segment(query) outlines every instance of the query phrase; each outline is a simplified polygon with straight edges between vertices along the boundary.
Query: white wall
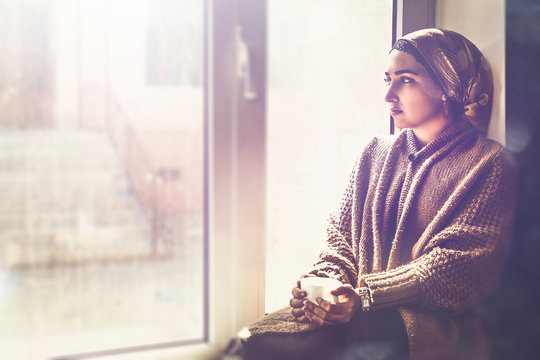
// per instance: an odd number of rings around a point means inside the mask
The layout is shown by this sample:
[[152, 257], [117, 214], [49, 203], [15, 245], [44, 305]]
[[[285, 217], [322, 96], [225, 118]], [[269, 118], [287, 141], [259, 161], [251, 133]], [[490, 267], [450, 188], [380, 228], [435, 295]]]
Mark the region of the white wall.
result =
[[491, 66], [494, 79], [494, 98], [492, 114], [487, 136], [505, 145], [505, 21], [504, 0], [438, 0], [436, 11], [436, 27], [457, 31], [465, 36], [474, 43], [487, 58]]
[[290, 292], [299, 277], [309, 271], [318, 256], [326, 238], [327, 221], [330, 213], [338, 206], [340, 197], [346, 187], [353, 163], [363, 145], [374, 136], [389, 133], [388, 107], [384, 100], [385, 85], [381, 79], [392, 37], [392, 11], [391, 2], [380, 1], [286, 0], [267, 1], [268, 74], [266, 144], [266, 311], [271, 312], [287, 306], [291, 297]]

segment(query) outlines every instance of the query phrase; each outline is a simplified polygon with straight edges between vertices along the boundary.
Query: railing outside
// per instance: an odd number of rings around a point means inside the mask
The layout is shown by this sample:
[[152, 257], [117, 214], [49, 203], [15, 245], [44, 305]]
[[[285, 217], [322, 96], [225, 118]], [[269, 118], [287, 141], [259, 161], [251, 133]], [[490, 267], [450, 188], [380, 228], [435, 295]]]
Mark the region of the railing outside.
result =
[[148, 153], [141, 141], [140, 141], [131, 121], [131, 117], [126, 108], [115, 96], [111, 96], [109, 103], [111, 108], [106, 117], [106, 130], [124, 165], [124, 171], [132, 194], [138, 202], [151, 226], [152, 256], [158, 255], [158, 247], [160, 239], [159, 212], [160, 208], [157, 193], [159, 187], [162, 181], [156, 172]]

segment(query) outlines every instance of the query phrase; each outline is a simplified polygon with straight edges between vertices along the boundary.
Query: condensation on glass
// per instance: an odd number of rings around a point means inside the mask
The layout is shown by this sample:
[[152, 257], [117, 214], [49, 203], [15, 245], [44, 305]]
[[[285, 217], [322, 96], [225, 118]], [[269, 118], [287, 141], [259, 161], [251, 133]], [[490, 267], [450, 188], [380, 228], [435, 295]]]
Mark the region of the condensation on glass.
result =
[[365, 1], [301, 0], [295, 1], [273, 0], [267, 2], [268, 20], [268, 88], [267, 121], [267, 227], [266, 312], [272, 311], [288, 305], [291, 289], [300, 275], [306, 272], [315, 261], [326, 234], [326, 224], [330, 212], [336, 209], [341, 194], [344, 190], [355, 159], [363, 145], [374, 135], [389, 134], [389, 113], [383, 100], [384, 86], [383, 80], [386, 57], [391, 46], [392, 18], [392, 0]]
[[203, 0], [0, 0], [0, 359], [42, 359], [74, 354], [199, 339], [204, 336], [203, 245], [203, 182]]

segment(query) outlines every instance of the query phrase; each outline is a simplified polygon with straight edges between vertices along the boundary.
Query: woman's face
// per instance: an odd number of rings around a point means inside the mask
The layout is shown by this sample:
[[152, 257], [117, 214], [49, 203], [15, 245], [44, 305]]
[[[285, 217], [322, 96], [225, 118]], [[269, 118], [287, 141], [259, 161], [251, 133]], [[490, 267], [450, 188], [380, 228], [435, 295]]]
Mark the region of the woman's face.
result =
[[416, 61], [414, 57], [408, 53], [396, 50], [392, 50], [389, 55], [387, 69], [385, 73], [385, 81], [388, 87], [384, 100], [390, 104], [391, 115], [397, 128], [418, 128], [428, 124], [433, 120], [442, 117], [442, 100], [443, 92], [429, 74], [424, 66]]

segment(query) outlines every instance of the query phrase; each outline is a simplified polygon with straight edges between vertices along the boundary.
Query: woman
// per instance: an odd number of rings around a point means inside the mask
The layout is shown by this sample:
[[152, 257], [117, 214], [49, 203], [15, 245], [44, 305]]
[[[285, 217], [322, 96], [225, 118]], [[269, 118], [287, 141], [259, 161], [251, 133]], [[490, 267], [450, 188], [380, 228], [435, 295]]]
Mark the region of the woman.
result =
[[410, 34], [397, 41], [390, 53], [385, 78], [388, 88], [385, 98], [396, 126], [403, 130], [393, 139], [374, 138], [363, 150], [357, 161], [340, 207], [330, 220], [326, 246], [309, 275], [334, 278], [344, 283], [332, 293], [341, 297], [338, 305], [322, 300], [317, 305], [304, 300], [305, 293], [297, 286], [292, 290], [291, 310], [277, 312], [250, 326], [250, 337], [245, 344], [248, 358], [280, 358], [443, 359], [489, 359], [488, 342], [479, 304], [495, 287], [503, 267], [512, 228], [516, 171], [507, 153], [501, 145], [485, 138], [491, 110], [493, 88], [490, 68], [480, 51], [462, 35], [447, 30], [425, 29]]

